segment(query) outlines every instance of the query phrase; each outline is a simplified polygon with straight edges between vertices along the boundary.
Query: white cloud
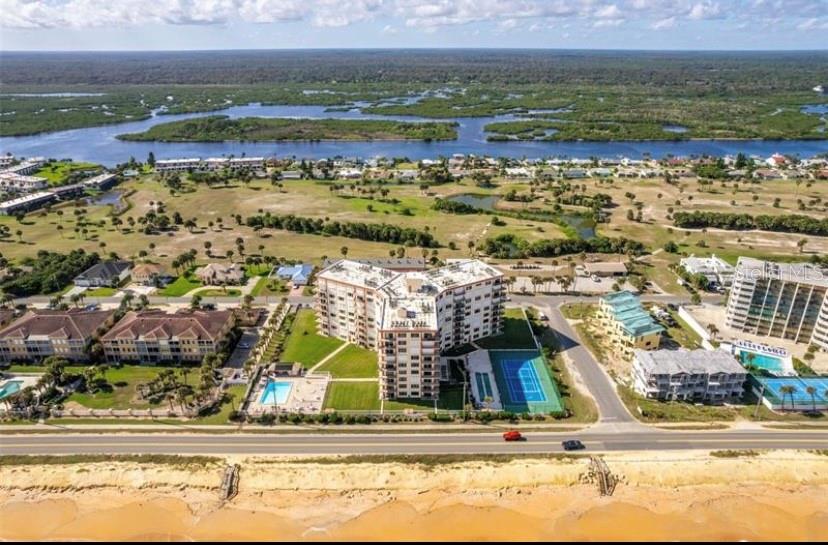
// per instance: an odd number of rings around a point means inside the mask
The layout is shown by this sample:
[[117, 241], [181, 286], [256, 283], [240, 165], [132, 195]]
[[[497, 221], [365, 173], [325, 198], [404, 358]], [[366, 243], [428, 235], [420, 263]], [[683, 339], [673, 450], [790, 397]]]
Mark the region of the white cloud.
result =
[[616, 4], [612, 4], [600, 8], [595, 12], [595, 16], [602, 19], [619, 19], [623, 18], [621, 11]]
[[728, 19], [733, 29], [747, 22], [755, 26], [780, 17], [787, 29], [825, 30], [827, 0], [647, 0], [0, 0], [0, 27], [29, 29], [46, 28], [83, 28], [108, 26], [123, 27], [150, 24], [193, 25], [218, 25], [238, 21], [253, 23], [274, 23], [301, 21], [320, 27], [340, 27], [368, 21], [379, 21], [379, 28], [408, 26], [426, 30], [452, 26], [487, 23], [502, 29], [511, 26], [533, 28], [557, 26], [566, 19], [582, 26], [616, 26], [626, 22], [637, 23], [641, 28], [668, 29], [687, 21], [703, 22], [714, 19]]
[[808, 31], [815, 30], [828, 30], [828, 18], [810, 18], [797, 25], [797, 29], [802, 30]]
[[723, 14], [722, 10], [718, 2], [705, 1], [694, 4], [690, 9], [688, 13], [688, 18], [695, 20], [714, 19], [721, 18]]
[[670, 17], [666, 18], [656, 21], [652, 23], [651, 28], [655, 30], [661, 30], [675, 28], [677, 20], [675, 16]]

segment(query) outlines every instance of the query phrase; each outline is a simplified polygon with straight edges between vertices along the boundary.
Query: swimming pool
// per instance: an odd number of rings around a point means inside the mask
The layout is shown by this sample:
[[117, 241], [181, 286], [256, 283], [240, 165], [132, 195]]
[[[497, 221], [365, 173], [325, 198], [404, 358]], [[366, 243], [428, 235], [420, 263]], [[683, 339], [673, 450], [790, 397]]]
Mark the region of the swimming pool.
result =
[[20, 391], [23, 381], [15, 381], [12, 380], [8, 381], [0, 387], [0, 400], [10, 395], [12, 395]]
[[285, 381], [269, 381], [265, 387], [261, 398], [260, 403], [264, 405], [281, 405], [285, 404], [292, 388], [292, 383]]
[[747, 368], [754, 368], [763, 370], [777, 376], [796, 376], [791, 356], [785, 356], [776, 355], [761, 351], [748, 350], [743, 348], [734, 347], [734, 352], [736, 357], [741, 364]]

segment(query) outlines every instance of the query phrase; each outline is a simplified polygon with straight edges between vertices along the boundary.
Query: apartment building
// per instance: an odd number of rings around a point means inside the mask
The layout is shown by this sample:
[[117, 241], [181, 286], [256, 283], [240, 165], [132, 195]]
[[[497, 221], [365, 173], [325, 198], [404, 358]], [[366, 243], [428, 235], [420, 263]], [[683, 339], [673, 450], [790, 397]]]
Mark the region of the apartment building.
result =
[[17, 320], [0, 330], [0, 361], [6, 362], [23, 361], [39, 361], [49, 356], [57, 356], [74, 361], [84, 361], [88, 359], [88, 348], [104, 329], [110, 325], [115, 311], [85, 311], [78, 308], [66, 311], [52, 310], [30, 310]]
[[810, 264], [798, 264], [778, 263], [742, 257], [738, 261], [726, 309], [725, 323], [727, 327], [755, 335], [787, 339], [795, 342], [813, 344], [828, 351], [828, 271]]
[[175, 172], [198, 171], [216, 171], [224, 169], [235, 169], [248, 168], [254, 170], [262, 170], [265, 166], [265, 157], [235, 157], [231, 158], [223, 157], [203, 158], [191, 158], [169, 159], [157, 160], [154, 167], [157, 172]]
[[501, 332], [505, 293], [501, 273], [479, 260], [460, 261], [435, 270], [398, 272], [344, 259], [318, 273], [316, 299], [320, 330], [324, 334], [342, 339], [378, 351], [382, 399], [409, 398], [435, 399], [439, 397], [440, 365], [440, 352]]
[[228, 310], [202, 311], [180, 310], [172, 315], [158, 310], [130, 311], [104, 335], [101, 340], [107, 361], [115, 362], [124, 361], [133, 361], [152, 364], [162, 362], [200, 362], [206, 354], [221, 352], [235, 322], [234, 313]]
[[743, 395], [747, 374], [746, 369], [729, 353], [722, 350], [663, 350], [649, 351], [637, 349], [634, 353], [632, 376], [633, 389], [642, 396], [663, 401], [684, 401], [698, 403], [718, 404], [739, 398]]
[[41, 177], [35, 176], [18, 174], [14, 173], [0, 172], [0, 189], [7, 191], [11, 191], [27, 193], [38, 191], [48, 187], [48, 183], [46, 179]]
[[605, 333], [611, 341], [613, 345], [623, 356], [631, 358], [636, 349], [654, 350], [659, 348], [661, 336], [664, 330], [641, 304], [640, 299], [630, 291], [620, 291], [601, 297], [599, 303], [598, 318]]
[[154, 167], [157, 172], [184, 172], [192, 170], [198, 170], [201, 166], [202, 162], [200, 158], [180, 158], [178, 159], [167, 159], [157, 160]]

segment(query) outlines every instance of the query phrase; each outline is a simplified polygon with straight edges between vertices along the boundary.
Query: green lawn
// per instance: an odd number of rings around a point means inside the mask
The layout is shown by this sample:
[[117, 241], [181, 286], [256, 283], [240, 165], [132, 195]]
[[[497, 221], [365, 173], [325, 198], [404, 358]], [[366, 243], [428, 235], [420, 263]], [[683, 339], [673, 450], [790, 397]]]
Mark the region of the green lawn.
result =
[[774, 412], [759, 403], [757, 411], [757, 400], [750, 394], [745, 395], [742, 406], [726, 406], [704, 405], [681, 402], [664, 402], [645, 398], [639, 395], [630, 388], [625, 386], [619, 386], [618, 391], [621, 399], [635, 417], [644, 422], [710, 422], [744, 420], [767, 421], [806, 421], [819, 422], [825, 420], [825, 416], [810, 417], [798, 412]]
[[177, 297], [182, 296], [192, 290], [201, 287], [202, 283], [190, 273], [185, 274], [180, 276], [174, 281], [158, 292], [159, 296]]
[[590, 317], [595, 313], [596, 307], [595, 305], [587, 303], [572, 303], [562, 306], [561, 311], [564, 316], [568, 319], [575, 320], [582, 320]]
[[321, 372], [330, 372], [333, 378], [371, 378], [378, 377], [378, 371], [377, 356], [375, 352], [350, 344], [317, 370]]
[[483, 339], [477, 342], [480, 347], [486, 349], [531, 349], [536, 348], [532, 334], [528, 323], [525, 319], [522, 310], [517, 308], [507, 309], [505, 313], [503, 334]]
[[203, 290], [199, 290], [196, 294], [204, 297], [238, 297], [241, 295], [241, 291], [239, 289], [229, 288], [225, 289], [217, 288], [208, 288]]
[[692, 349], [702, 348], [702, 340], [700, 336], [687, 325], [685, 321], [679, 317], [677, 312], [672, 311], [668, 311], [675, 321], [677, 325], [674, 327], [667, 327], [667, 335], [683, 348]]
[[361, 410], [365, 411], [370, 410], [377, 411], [380, 409], [379, 388], [379, 382], [331, 382], [327, 391], [324, 404], [324, 409], [333, 409], [345, 411], [352, 410]]
[[287, 339], [280, 359], [285, 362], [299, 362], [305, 367], [311, 367], [342, 345], [343, 341], [338, 339], [317, 334], [317, 326], [315, 312], [311, 309], [301, 309], [296, 313], [291, 332]]
[[229, 423], [230, 412], [239, 407], [241, 403], [246, 389], [246, 385], [235, 385], [229, 387], [225, 392], [223, 401], [214, 414], [204, 416], [193, 419], [192, 422], [197, 424], [220, 425]]
[[[123, 409], [132, 408], [139, 409], [148, 408], [152, 406], [160, 407], [164, 404], [151, 405], [148, 401], [137, 399], [136, 393], [139, 385], [149, 382], [160, 374], [167, 367], [157, 366], [153, 367], [134, 365], [126, 365], [120, 368], [113, 368], [106, 372], [105, 378], [111, 387], [111, 391], [100, 391], [93, 394], [76, 392], [71, 395], [67, 401], [73, 401], [85, 407], [96, 409]], [[194, 383], [197, 379], [197, 369], [189, 373], [187, 383]], [[71, 373], [80, 373], [84, 367], [70, 367], [66, 370]], [[28, 368], [33, 370], [37, 368]]]
[[[454, 410], [458, 411], [463, 409], [463, 385], [451, 388], [441, 385], [440, 395], [436, 405], [437, 409], [442, 410]], [[384, 405], [384, 411], [399, 411], [409, 409], [420, 411], [433, 411], [436, 403], [432, 400], [416, 399], [397, 399], [395, 400], [387, 400]]]
[[100, 169], [100, 166], [94, 163], [63, 161], [56, 161], [46, 165], [35, 172], [35, 176], [39, 176], [47, 179], [50, 185], [59, 185], [63, 183], [72, 172], [80, 170], [93, 170]]
[[289, 289], [283, 280], [277, 278], [271, 279], [264, 276], [260, 276], [251, 292], [254, 297], [261, 296], [267, 296], [286, 295], [289, 293]]
[[84, 296], [99, 297], [107, 297], [112, 296], [117, 292], [117, 288], [105, 287], [99, 287], [84, 291]]

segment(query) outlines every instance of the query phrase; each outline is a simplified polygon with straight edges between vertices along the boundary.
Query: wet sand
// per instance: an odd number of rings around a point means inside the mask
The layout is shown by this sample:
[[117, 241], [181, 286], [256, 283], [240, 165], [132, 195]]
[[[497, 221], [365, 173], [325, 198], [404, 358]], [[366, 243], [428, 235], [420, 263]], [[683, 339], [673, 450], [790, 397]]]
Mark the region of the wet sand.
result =
[[[622, 479], [612, 498], [600, 497], [594, 484], [584, 482], [586, 461], [523, 460], [506, 463], [474, 462], [428, 467], [392, 463], [348, 464], [279, 463], [257, 460], [243, 460], [239, 495], [227, 504], [218, 500], [221, 465], [188, 471], [165, 467], [120, 463], [81, 465], [0, 467], [0, 538], [7, 540], [389, 540], [475, 540], [712, 540], [821, 540], [828, 532], [828, 456], [792, 452], [763, 455], [757, 458], [712, 459], [694, 453], [680, 458], [648, 454], [607, 456], [607, 464]], [[728, 474], [730, 485], [721, 484]]]

